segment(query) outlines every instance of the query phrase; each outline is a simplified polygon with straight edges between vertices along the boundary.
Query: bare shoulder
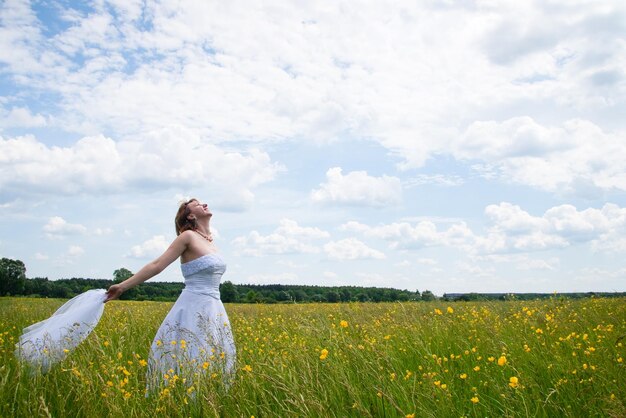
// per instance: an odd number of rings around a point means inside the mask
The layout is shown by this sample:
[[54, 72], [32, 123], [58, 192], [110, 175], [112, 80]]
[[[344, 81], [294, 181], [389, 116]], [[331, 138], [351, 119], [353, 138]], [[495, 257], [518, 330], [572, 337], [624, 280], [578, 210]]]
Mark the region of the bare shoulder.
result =
[[194, 232], [190, 230], [187, 230], [182, 232], [177, 236], [176, 240], [182, 243], [187, 244], [191, 243], [195, 237], [195, 236]]
[[193, 242], [193, 231], [183, 231], [172, 242], [171, 246], [180, 248], [184, 250], [186, 248]]

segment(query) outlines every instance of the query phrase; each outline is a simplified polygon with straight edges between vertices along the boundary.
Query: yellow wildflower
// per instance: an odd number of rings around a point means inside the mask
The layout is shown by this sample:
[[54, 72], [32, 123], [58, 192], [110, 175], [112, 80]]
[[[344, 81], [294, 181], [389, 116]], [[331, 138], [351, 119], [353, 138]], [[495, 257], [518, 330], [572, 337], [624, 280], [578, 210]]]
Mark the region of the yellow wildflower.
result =
[[504, 356], [499, 357], [497, 363], [500, 366], [504, 366], [507, 362], [507, 358], [503, 355]]
[[327, 357], [329, 353], [330, 352], [326, 349], [322, 349], [321, 352], [320, 357], [319, 355], [320, 360], [325, 360]]
[[472, 403], [476, 404], [477, 403], [479, 402], [479, 398], [476, 396], [475, 396], [470, 399]]
[[347, 328], [349, 324], [348, 323], [346, 320], [341, 320], [340, 322], [340, 326], [344, 328]]
[[509, 386], [512, 388], [516, 388], [519, 386], [518, 379], [517, 377], [513, 376], [514, 377], [510, 377], [509, 382]]
[[252, 372], [252, 368], [251, 366], [246, 364], [242, 369], [243, 370], [247, 372]]
[[447, 313], [451, 314], [455, 311], [454, 310], [452, 307], [448, 306], [447, 309]]

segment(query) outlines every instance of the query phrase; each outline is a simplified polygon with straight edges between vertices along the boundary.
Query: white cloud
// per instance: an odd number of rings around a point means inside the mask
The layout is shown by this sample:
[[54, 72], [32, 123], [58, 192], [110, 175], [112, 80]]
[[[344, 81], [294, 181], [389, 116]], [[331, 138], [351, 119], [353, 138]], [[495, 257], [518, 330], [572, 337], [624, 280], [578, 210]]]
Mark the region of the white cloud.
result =
[[459, 249], [474, 255], [487, 254], [500, 254], [514, 252], [529, 252], [563, 248], [579, 243], [590, 244], [592, 249], [598, 251], [618, 252], [626, 251], [626, 239], [622, 238], [626, 231], [626, 209], [607, 202], [601, 209], [590, 208], [580, 211], [571, 205], [561, 205], [550, 208], [541, 216], [533, 216], [516, 205], [506, 202], [495, 205], [488, 205], [484, 210], [489, 222], [488, 227], [484, 234], [475, 232], [463, 222], [454, 223], [446, 229], [440, 231], [435, 223], [430, 221], [421, 221], [414, 224], [403, 222], [372, 226], [353, 221], [348, 222], [340, 226], [340, 230], [360, 233], [367, 237], [372, 237], [388, 241], [392, 249], [417, 249], [425, 247], [447, 246]]
[[362, 242], [355, 238], [348, 238], [343, 240], [327, 242], [324, 246], [324, 251], [330, 259], [342, 261], [346, 260], [369, 259], [384, 259], [386, 258], [385, 254], [377, 250], [371, 248]]
[[260, 256], [268, 254], [311, 253], [315, 253], [319, 252], [319, 248], [310, 242], [314, 240], [329, 237], [329, 233], [314, 227], [300, 227], [295, 220], [282, 219], [278, 228], [271, 234], [264, 236], [257, 231], [252, 231], [248, 235], [235, 238], [232, 242], [235, 246], [242, 254], [250, 256]]
[[79, 246], [73, 245], [71, 245], [68, 249], [67, 254], [68, 256], [73, 258], [81, 256], [85, 252], [83, 248]]
[[[81, 257], [85, 252], [83, 248], [77, 245], [70, 245], [65, 253], [54, 259], [53, 264], [58, 267], [74, 265], [78, 262]], [[48, 256], [41, 254], [37, 253], [40, 257], [39, 260], [43, 260]]]
[[130, 251], [128, 255], [129, 257], [142, 259], [149, 258], [155, 258], [161, 255], [168, 247], [170, 243], [166, 240], [165, 236], [161, 235], [157, 235], [148, 240], [144, 241], [142, 244], [133, 246]]
[[[498, 205], [489, 205], [484, 212], [491, 218], [492, 224], [489, 236], [479, 239], [478, 246], [489, 252], [512, 249], [526, 251], [565, 247], [574, 243], [591, 243], [594, 250], [623, 251], [626, 247], [621, 246], [622, 235], [626, 230], [626, 208], [621, 208], [616, 205], [607, 203], [600, 209], [590, 208], [580, 211], [571, 205], [564, 205], [556, 206], [547, 210], [542, 217], [534, 217], [517, 206], [504, 202]], [[499, 242], [494, 247], [494, 242]]]
[[460, 246], [462, 247], [471, 244], [473, 237], [473, 233], [464, 222], [451, 225], [446, 231], [438, 231], [436, 224], [430, 221], [421, 221], [413, 225], [407, 222], [399, 222], [371, 227], [357, 222], [351, 221], [341, 226], [340, 229], [362, 233], [363, 235], [388, 241], [392, 249], [413, 249], [427, 247], [447, 245]]
[[405, 188], [407, 188], [425, 185], [433, 185], [450, 187], [455, 186], [460, 186], [464, 184], [465, 180], [461, 177], [457, 175], [451, 175], [437, 174], [433, 175], [421, 174], [403, 181], [402, 183]]
[[[104, 131], [120, 137], [140, 137], [149, 129], [159, 130], [174, 125], [186, 126], [197, 135], [219, 141], [271, 141], [297, 138], [330, 140], [350, 136], [375, 140], [403, 160], [402, 168], [419, 167], [436, 153], [449, 153], [449, 140], [481, 116], [524, 105], [533, 111], [534, 103], [549, 103], [580, 112], [618, 109], [623, 104], [625, 48], [622, 41], [624, 6], [618, 2], [598, 2], [595, 7], [537, 3], [520, 5], [485, 3], [467, 7], [462, 3], [444, 6], [402, 2], [393, 7], [376, 3], [361, 4], [357, 11], [343, 0], [323, 7], [318, 4], [283, 4], [280, 8], [233, 7], [201, 1], [188, 1], [183, 8], [166, 2], [139, 6], [138, 2], [97, 4], [88, 12], [58, 9], [64, 24], [55, 26], [54, 36], [45, 37], [45, 29], [57, 22], [40, 22], [26, 3], [3, 2], [3, 27], [0, 60], [6, 64], [21, 88], [60, 94], [55, 120], [59, 126], [91, 136]], [[473, 151], [463, 150], [484, 159], [492, 158], [492, 150], [475, 141]], [[540, 188], [545, 186], [519, 173], [515, 180], [527, 181]], [[525, 147], [518, 142], [510, 148], [521, 156]], [[529, 149], [546, 150], [531, 138]], [[240, 36], [240, 27], [247, 28], [246, 36]]]
[[311, 196], [313, 201], [321, 203], [329, 203], [381, 207], [391, 205], [396, 205], [402, 201], [402, 187], [399, 178], [389, 176], [375, 177], [370, 176], [364, 171], [354, 171], [342, 176], [342, 169], [337, 166], [328, 170], [326, 174], [327, 182], [320, 184], [320, 188], [312, 191]]
[[67, 236], [84, 234], [87, 232], [87, 228], [85, 226], [78, 224], [71, 224], [61, 217], [57, 216], [49, 218], [48, 223], [44, 225], [43, 230], [49, 238], [63, 238]]
[[62, 194], [113, 192], [135, 188], [178, 187], [182, 184], [193, 184], [199, 187], [205, 186], [224, 193], [215, 193], [233, 200], [233, 202], [217, 201], [215, 205], [232, 207], [249, 204], [253, 197], [251, 188], [271, 180], [281, 167], [271, 161], [266, 153], [253, 149], [245, 153], [230, 152], [208, 143], [185, 129], [177, 128], [152, 133], [140, 140], [116, 141], [101, 135], [83, 138], [70, 147], [49, 147], [30, 136], [5, 139], [0, 138], [0, 186], [14, 190], [26, 190], [49, 194], [64, 193]]
[[320, 230], [319, 228], [313, 227], [302, 227], [297, 224], [297, 222], [289, 219], [282, 219], [280, 222], [280, 226], [274, 231], [278, 234], [306, 239], [316, 239], [327, 238], [331, 235], [326, 231]]
[[498, 205], [490, 205], [485, 208], [485, 213], [495, 228], [515, 234], [528, 233], [536, 230], [547, 229], [548, 223], [545, 219], [534, 217], [516, 205], [511, 204], [507, 202], [503, 202]]
[[34, 257], [35, 257], [36, 260], [48, 260], [49, 258], [49, 256], [48, 255], [43, 253], [37, 252]]
[[491, 177], [526, 185], [553, 192], [577, 193], [584, 196], [596, 195], [602, 191], [616, 190], [626, 190], [626, 170], [621, 162], [626, 158], [626, 144], [623, 133], [607, 133], [591, 122], [579, 119], [566, 121], [560, 126], [542, 126], [529, 117], [517, 117], [500, 122], [490, 121], [472, 123], [461, 137], [454, 143], [452, 153], [457, 159], [477, 160], [484, 161], [486, 165], [475, 165], [481, 174], [487, 172]]
[[21, 128], [42, 127], [47, 124], [46, 118], [39, 114], [33, 115], [29, 109], [24, 107], [14, 107], [9, 111], [3, 111], [0, 107], [0, 127], [5, 128], [19, 127]]

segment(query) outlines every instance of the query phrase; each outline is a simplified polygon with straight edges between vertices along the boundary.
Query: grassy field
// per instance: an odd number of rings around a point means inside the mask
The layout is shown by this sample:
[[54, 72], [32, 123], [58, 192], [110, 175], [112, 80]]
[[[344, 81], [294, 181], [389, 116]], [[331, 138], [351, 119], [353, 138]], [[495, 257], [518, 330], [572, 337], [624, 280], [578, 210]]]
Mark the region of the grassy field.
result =
[[457, 303], [437, 302], [370, 304], [227, 305], [238, 349], [238, 369], [234, 384], [227, 389], [218, 375], [209, 371], [192, 382], [170, 376], [171, 384], [154, 396], [145, 398], [145, 371], [150, 342], [172, 303], [116, 301], [107, 305], [103, 318], [93, 334], [67, 358], [45, 375], [32, 375], [18, 364], [12, 352], [23, 327], [48, 317], [64, 300], [0, 298], [0, 416], [5, 417], [97, 417], [208, 416], [247, 417], [305, 416], [450, 417], [519, 416], [626, 417], [626, 299], [603, 299]]

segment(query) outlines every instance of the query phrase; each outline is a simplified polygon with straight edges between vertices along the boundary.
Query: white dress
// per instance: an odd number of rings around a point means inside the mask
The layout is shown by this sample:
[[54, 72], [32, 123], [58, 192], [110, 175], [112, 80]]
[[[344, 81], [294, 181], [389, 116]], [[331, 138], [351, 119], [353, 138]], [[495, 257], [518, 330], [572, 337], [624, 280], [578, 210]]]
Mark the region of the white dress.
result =
[[167, 385], [175, 375], [181, 379], [186, 378], [190, 382], [201, 373], [207, 371], [220, 373], [224, 381], [228, 382], [234, 374], [236, 350], [228, 316], [220, 299], [219, 286], [221, 278], [226, 268], [224, 261], [217, 253], [211, 253], [180, 265], [186, 286], [158, 330], [151, 347], [147, 375], [148, 393], [162, 385]]
[[[203, 372], [221, 373], [224, 381], [228, 383], [234, 375], [235, 363], [235, 345], [228, 318], [220, 298], [219, 285], [226, 266], [221, 257], [214, 252], [180, 265], [185, 279], [185, 288], [161, 325], [152, 344], [148, 367], [147, 384], [148, 392], [168, 382], [176, 374], [179, 379], [188, 378], [190, 383]], [[45, 373], [54, 363], [60, 361], [90, 334], [99, 321], [103, 312], [107, 292], [103, 289], [85, 291], [64, 304], [50, 318], [25, 328], [14, 353], [23, 362]]]
[[78, 295], [64, 304], [49, 318], [25, 328], [16, 346], [15, 355], [24, 363], [34, 367], [33, 371], [39, 370], [45, 373], [54, 364], [65, 358], [67, 354], [88, 336], [98, 323], [103, 313], [106, 294], [105, 289], [93, 289]]

